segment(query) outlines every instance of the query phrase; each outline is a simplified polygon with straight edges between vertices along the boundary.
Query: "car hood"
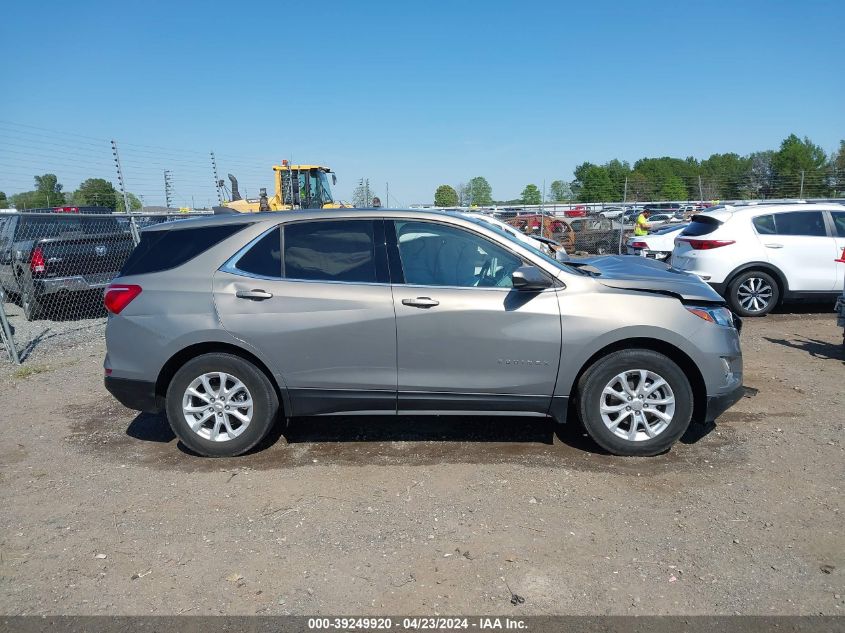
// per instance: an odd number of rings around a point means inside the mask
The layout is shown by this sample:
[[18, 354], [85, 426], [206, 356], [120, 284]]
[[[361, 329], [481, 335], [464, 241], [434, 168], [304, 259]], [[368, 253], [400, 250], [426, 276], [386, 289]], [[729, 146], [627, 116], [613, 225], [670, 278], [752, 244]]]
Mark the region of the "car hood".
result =
[[707, 284], [695, 275], [672, 268], [662, 262], [647, 258], [632, 256], [602, 256], [582, 259], [570, 263], [586, 266], [587, 270], [595, 275], [595, 280], [607, 287], [626, 290], [636, 290], [675, 295], [686, 301], [724, 302], [721, 296]]

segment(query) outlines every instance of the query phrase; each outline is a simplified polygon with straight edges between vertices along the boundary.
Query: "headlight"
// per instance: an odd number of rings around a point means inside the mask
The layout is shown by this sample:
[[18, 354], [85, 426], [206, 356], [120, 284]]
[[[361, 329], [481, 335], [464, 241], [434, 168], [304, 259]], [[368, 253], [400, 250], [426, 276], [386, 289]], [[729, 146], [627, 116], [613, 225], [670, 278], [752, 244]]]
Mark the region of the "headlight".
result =
[[689, 312], [707, 321], [723, 326], [730, 327], [734, 327], [734, 322], [732, 312], [726, 307], [685, 306], [684, 306]]

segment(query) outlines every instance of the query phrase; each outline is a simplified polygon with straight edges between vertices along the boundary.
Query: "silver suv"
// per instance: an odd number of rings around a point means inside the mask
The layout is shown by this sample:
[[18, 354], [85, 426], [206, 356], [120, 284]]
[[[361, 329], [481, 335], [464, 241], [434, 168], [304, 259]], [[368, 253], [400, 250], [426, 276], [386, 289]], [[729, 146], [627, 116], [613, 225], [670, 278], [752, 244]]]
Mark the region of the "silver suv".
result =
[[175, 433], [191, 450], [210, 457], [243, 454], [261, 441], [279, 417], [337, 414], [497, 414], [549, 416], [561, 423], [576, 416], [600, 447], [620, 455], [652, 455], [667, 450], [685, 431], [692, 420], [711, 421], [741, 397], [742, 368], [738, 323], [719, 295], [697, 277], [639, 257], [602, 257], [562, 263], [486, 223], [456, 214], [375, 209], [233, 215], [157, 225], [142, 231], [141, 242], [104, 295], [108, 313], [105, 387], [126, 407], [151, 412], [165, 411]]

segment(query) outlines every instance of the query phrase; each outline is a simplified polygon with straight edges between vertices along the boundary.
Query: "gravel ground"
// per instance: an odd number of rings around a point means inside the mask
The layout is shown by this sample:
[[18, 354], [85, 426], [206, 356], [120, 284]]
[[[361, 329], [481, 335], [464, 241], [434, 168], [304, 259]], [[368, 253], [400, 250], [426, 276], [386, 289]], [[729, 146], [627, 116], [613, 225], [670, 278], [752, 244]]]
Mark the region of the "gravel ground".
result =
[[[842, 512], [845, 360], [833, 314], [797, 312], [748, 321], [743, 335], [748, 395], [711, 428], [695, 428], [665, 456], [631, 460], [604, 455], [572, 425], [559, 433], [551, 423], [508, 418], [295, 419], [257, 452], [237, 459], [207, 460], [184, 452], [161, 417], [135, 414], [114, 402], [102, 387], [101, 322], [44, 325], [63, 335], [41, 341], [22, 368], [0, 365], [0, 405], [6, 417], [0, 455], [0, 613], [5, 614], [515, 614], [842, 614], [845, 609], [845, 541]], [[512, 592], [525, 599], [513, 606]]]

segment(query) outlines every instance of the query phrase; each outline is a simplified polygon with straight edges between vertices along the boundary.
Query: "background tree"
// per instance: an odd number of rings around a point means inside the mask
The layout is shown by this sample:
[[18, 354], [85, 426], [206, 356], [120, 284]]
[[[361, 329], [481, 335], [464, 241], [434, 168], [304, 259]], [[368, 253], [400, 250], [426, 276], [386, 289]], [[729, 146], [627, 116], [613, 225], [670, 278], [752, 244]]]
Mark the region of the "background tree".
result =
[[16, 194], [12, 196], [12, 202], [15, 208], [25, 209], [61, 206], [66, 203], [65, 196], [62, 191], [63, 187], [58, 181], [56, 174], [45, 174], [43, 175], [34, 177], [35, 185], [35, 190]]
[[842, 196], [845, 191], [845, 140], [841, 140], [838, 151], [831, 158], [832, 180], [832, 187], [834, 191], [833, 196]]
[[[126, 192], [130, 207], [130, 211], [137, 211], [141, 210], [143, 206], [141, 200], [131, 192]], [[118, 212], [124, 212], [125, 207], [122, 195], [118, 193], [117, 196], [117, 203], [115, 209]]]
[[1, 191], [0, 192], [0, 209], [4, 209], [9, 208], [10, 204], [9, 200], [8, 200], [5, 192]]
[[628, 177], [627, 201], [644, 201], [651, 200], [653, 195], [653, 187], [646, 176], [641, 172], [634, 170]]
[[438, 187], [434, 196], [434, 205], [438, 207], [454, 207], [458, 206], [458, 195], [454, 188], [445, 184]]
[[563, 202], [573, 199], [573, 192], [568, 182], [561, 180], [556, 180], [551, 183], [549, 191], [549, 200], [555, 202]]
[[540, 205], [542, 202], [542, 196], [538, 187], [533, 184], [526, 185], [521, 194], [521, 203], [527, 205]]
[[72, 200], [74, 205], [83, 206], [94, 206], [105, 207], [113, 210], [118, 207], [118, 200], [122, 208], [123, 204], [122, 196], [114, 187], [111, 182], [101, 178], [91, 178], [82, 182], [77, 190], [73, 193]]
[[607, 200], [621, 201], [623, 198], [626, 178], [630, 175], [631, 171], [629, 163], [625, 161], [620, 161], [617, 159], [613, 159], [602, 166], [607, 173], [613, 187], [613, 196]]
[[664, 184], [660, 192], [660, 198], [663, 200], [689, 200], [687, 189], [680, 177], [672, 175], [668, 178]]
[[471, 179], [468, 184], [469, 204], [479, 206], [487, 206], [492, 205], [492, 189], [486, 178], [478, 176]]
[[765, 198], [773, 195], [774, 187], [774, 174], [772, 166], [772, 159], [774, 152], [769, 150], [752, 153], [748, 158], [749, 162], [749, 168], [747, 178], [747, 188], [745, 195], [752, 198]]
[[469, 188], [468, 184], [463, 182], [459, 182], [454, 188], [457, 194], [458, 198], [458, 206], [469, 206]]
[[[776, 195], [780, 197], [796, 197], [800, 195], [807, 197], [821, 197], [826, 195], [828, 191], [827, 175], [825, 167], [827, 162], [824, 150], [811, 142], [809, 138], [799, 139], [794, 133], [782, 141], [779, 151], [773, 153], [772, 160]], [[802, 171], [804, 183], [802, 195], [801, 187]]]
[[[707, 159], [701, 162], [700, 168], [701, 184], [704, 191], [704, 199], [737, 199], [743, 197], [743, 190], [747, 188], [748, 176], [750, 168], [750, 159], [741, 157], [735, 153], [726, 153], [724, 154], [713, 154]], [[699, 194], [692, 196], [697, 199]]]
[[[582, 202], [596, 202], [611, 201], [617, 199], [614, 186], [606, 169], [603, 167], [592, 165], [587, 168], [585, 173], [582, 173], [582, 185], [577, 199]], [[620, 195], [618, 199], [622, 199]]]

